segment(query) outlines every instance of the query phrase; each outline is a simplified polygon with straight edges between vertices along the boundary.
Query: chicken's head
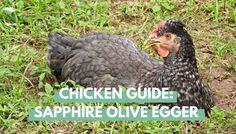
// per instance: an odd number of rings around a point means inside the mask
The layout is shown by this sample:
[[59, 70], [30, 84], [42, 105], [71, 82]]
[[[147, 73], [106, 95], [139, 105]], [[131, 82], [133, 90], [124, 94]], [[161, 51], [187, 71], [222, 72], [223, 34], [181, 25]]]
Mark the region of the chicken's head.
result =
[[180, 21], [178, 20], [169, 20], [165, 21], [161, 21], [157, 24], [156, 28], [152, 31], [149, 38], [150, 38], [147, 46], [145, 47], [148, 48], [153, 48], [156, 52], [157, 54], [165, 58], [171, 57], [183, 58], [187, 58], [191, 57], [193, 58], [195, 57], [194, 46], [192, 42], [192, 40], [190, 36], [184, 28], [185, 25]]

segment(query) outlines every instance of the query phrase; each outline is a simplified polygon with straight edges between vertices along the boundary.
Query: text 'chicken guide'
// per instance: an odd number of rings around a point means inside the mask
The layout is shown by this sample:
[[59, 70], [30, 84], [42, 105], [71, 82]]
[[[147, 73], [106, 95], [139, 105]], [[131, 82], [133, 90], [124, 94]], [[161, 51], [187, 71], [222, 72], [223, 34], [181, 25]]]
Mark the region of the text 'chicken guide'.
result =
[[169, 91], [168, 88], [162, 88], [161, 90], [158, 88], [137, 88], [139, 89], [133, 88], [127, 88], [127, 90], [120, 88], [79, 88], [74, 89], [72, 88], [62, 88], [62, 89], [55, 93], [57, 99], [55, 100], [62, 101], [73, 100], [78, 100], [81, 102], [82, 99], [88, 100], [88, 102], [91, 102], [91, 100], [96, 99], [96, 102], [106, 100], [104, 101], [115, 100], [114, 102], [116, 102], [120, 100], [123, 101], [123, 99], [128, 99], [133, 100], [133, 102], [138, 99], [147, 101], [151, 99], [155, 99], [154, 103], [155, 102], [159, 99], [163, 100], [165, 103], [165, 100], [170, 100], [170, 102], [176, 102], [176, 92], [174, 91]]
[[[82, 88], [63, 88], [59, 91], [55, 91], [54, 97], [55, 101], [61, 103], [65, 102], [94, 103], [102, 102], [105, 103], [107, 102], [112, 103], [146, 103], [142, 106], [115, 106], [113, 105], [105, 107], [100, 105], [91, 106], [82, 105], [84, 106], [52, 106], [54, 107], [46, 106], [44, 110], [40, 105], [34, 108], [29, 110], [29, 120], [32, 121], [40, 120], [43, 121], [56, 120], [79, 121], [92, 121], [99, 120], [103, 121], [110, 120], [116, 121], [121, 120], [204, 120], [204, 109], [199, 109], [195, 106], [177, 106], [169, 107], [168, 103], [177, 103], [177, 93], [166, 88], [158, 89], [160, 88], [129, 88], [125, 89], [121, 87], [117, 88], [86, 88], [80, 87]], [[163, 104], [163, 105], [149, 107], [147, 103], [159, 102]]]

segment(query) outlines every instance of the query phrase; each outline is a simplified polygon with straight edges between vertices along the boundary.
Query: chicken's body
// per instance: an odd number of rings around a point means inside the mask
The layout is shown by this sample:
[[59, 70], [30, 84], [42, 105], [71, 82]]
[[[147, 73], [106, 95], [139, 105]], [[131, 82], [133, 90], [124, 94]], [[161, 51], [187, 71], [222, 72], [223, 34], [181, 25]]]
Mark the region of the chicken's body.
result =
[[117, 87], [118, 85], [122, 85], [126, 87], [137, 87], [144, 86], [146, 81], [153, 81], [156, 75], [155, 74], [160, 70], [162, 70], [163, 62], [154, 59], [144, 52], [139, 49], [133, 42], [126, 38], [119, 36], [111, 34], [105, 33], [95, 33], [82, 36], [78, 40], [74, 38], [64, 34], [60, 33], [51, 33], [49, 36], [49, 47], [47, 55], [47, 63], [50, 68], [54, 70], [57, 76], [60, 76], [63, 81], [70, 79], [75, 81], [83, 86], [88, 87]]
[[170, 105], [187, 106], [197, 106], [198, 108], [202, 108], [209, 112], [214, 105], [212, 94], [209, 87], [203, 83], [199, 75], [195, 55], [194, 46], [191, 38], [187, 31], [183, 29], [183, 25], [181, 22], [169, 20], [169, 21], [159, 23], [158, 27], [152, 34], [154, 41], [153, 48], [164, 57], [164, 63], [155, 59], [139, 49], [136, 44], [126, 38], [108, 33], [95, 33], [82, 36], [78, 40], [72, 37], [61, 33], [53, 33], [49, 34], [49, 45], [47, 55], [47, 63], [51, 69], [55, 72], [56, 76], [61, 78], [64, 81], [70, 79], [75, 81], [85, 87], [117, 87], [118, 85], [122, 85], [126, 87], [155, 87], [159, 88], [168, 87], [170, 90], [177, 91], [178, 95], [178, 102]]

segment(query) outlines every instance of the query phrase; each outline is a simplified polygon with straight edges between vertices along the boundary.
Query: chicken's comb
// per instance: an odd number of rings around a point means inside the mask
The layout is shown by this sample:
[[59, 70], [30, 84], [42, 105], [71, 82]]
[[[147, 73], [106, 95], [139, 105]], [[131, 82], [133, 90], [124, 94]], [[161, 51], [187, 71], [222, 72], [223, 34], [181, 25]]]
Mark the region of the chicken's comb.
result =
[[150, 38], [155, 38], [159, 35], [160, 31], [165, 25], [165, 21], [161, 20], [156, 26], [154, 29], [154, 31], [153, 29], [150, 35]]
[[159, 29], [164, 27], [166, 22], [167, 21], [162, 20], [159, 22], [158, 23], [156, 27], [156, 28], [160, 28]]
[[181, 28], [185, 27], [185, 25], [182, 21], [178, 20], [168, 20], [166, 21], [166, 25], [168, 25], [174, 27], [181, 27]]
[[183, 28], [185, 25], [182, 21], [178, 20], [168, 20], [166, 21], [163, 20], [159, 21], [154, 30], [153, 29], [150, 35], [150, 38], [155, 38], [160, 35], [161, 32], [164, 27], [166, 26], [169, 27], [167, 26], [174, 27], [178, 27]]

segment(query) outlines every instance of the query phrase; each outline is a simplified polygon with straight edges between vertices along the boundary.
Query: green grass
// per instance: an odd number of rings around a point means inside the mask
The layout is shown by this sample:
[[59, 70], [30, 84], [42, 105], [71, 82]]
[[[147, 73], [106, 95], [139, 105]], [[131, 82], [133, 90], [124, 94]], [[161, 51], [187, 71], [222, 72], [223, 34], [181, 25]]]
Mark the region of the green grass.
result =
[[[236, 68], [236, 64], [235, 60], [221, 62], [226, 59], [235, 58], [236, 54], [236, 41], [235, 37], [236, 29], [236, 4], [235, 0], [219, 1], [217, 0], [210, 2], [190, 0], [186, 2], [176, 1], [172, 0], [168, 2], [164, 1], [151, 0], [148, 2], [134, 2], [130, 1], [124, 2], [91, 1], [87, 2], [83, 0], [64, 1], [46, 0], [43, 2], [36, 0], [25, 1], [21, 0], [16, 1], [10, 0], [2, 0], [0, 3], [0, 98], [0, 131], [12, 133], [22, 132], [26, 133], [57, 132], [70, 132], [74, 131], [83, 132], [95, 132], [100, 133], [104, 132], [119, 133], [170, 133], [174, 132], [181, 133], [185, 132], [185, 127], [184, 123], [179, 121], [171, 122], [150, 121], [128, 122], [124, 121], [118, 122], [30, 122], [26, 121], [28, 115], [27, 110], [38, 105], [44, 106], [49, 105], [55, 105], [52, 96], [53, 88], [57, 89], [60, 83], [55, 83], [55, 78], [51, 73], [45, 62], [45, 56], [47, 44], [47, 34], [51, 31], [58, 31], [67, 33], [76, 36], [92, 31], [105, 31], [121, 35], [130, 38], [136, 42], [142, 47], [144, 42], [151, 30], [160, 19], [178, 18], [186, 22], [188, 30], [192, 36], [198, 52], [203, 48], [209, 49], [213, 54], [212, 60], [207, 64], [209, 58], [198, 58], [199, 66], [203, 72], [217, 65], [228, 69], [235, 72]], [[202, 122], [197, 126], [195, 122], [189, 124], [190, 133], [222, 133], [235, 132], [236, 125], [235, 109], [227, 109], [217, 108], [212, 114], [210, 118]], [[201, 57], [200, 53], [197, 57]]]

